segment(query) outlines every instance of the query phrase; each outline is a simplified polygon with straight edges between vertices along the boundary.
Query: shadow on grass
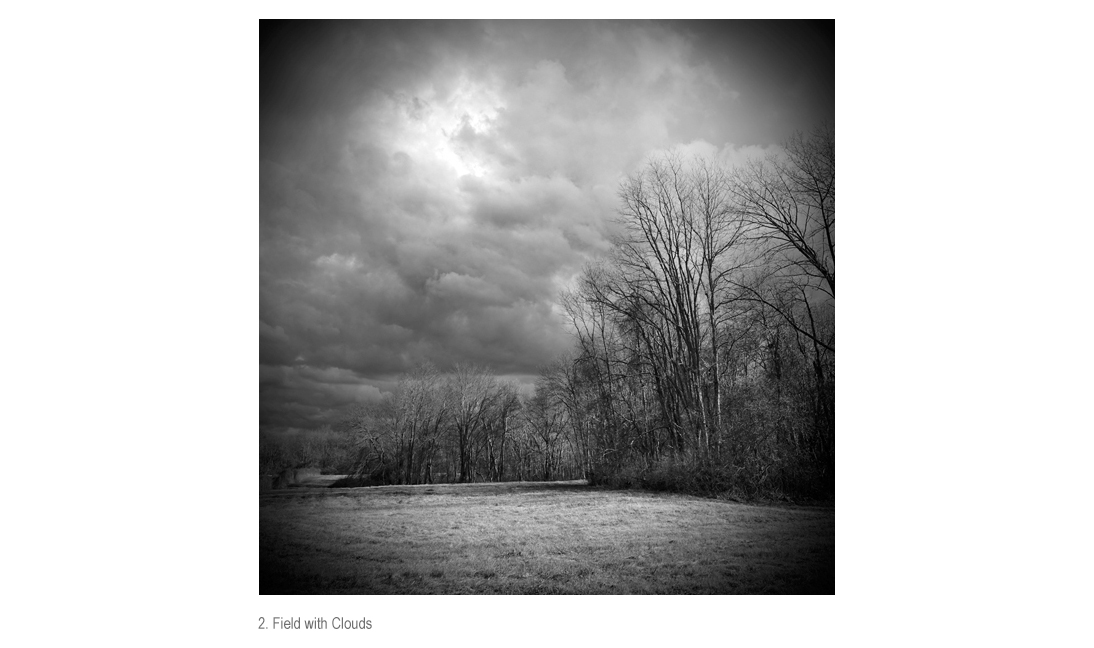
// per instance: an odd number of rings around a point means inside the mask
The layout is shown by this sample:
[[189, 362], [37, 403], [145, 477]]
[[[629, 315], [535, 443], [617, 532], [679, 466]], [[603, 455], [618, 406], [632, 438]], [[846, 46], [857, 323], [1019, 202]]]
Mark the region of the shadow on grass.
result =
[[355, 478], [347, 477], [333, 483], [328, 487], [333, 489], [356, 488], [364, 488], [379, 494], [418, 495], [462, 495], [479, 495], [525, 493], [538, 491], [549, 492], [579, 491], [593, 489], [586, 480], [555, 481], [495, 482], [470, 483], [373, 486], [362, 485]]

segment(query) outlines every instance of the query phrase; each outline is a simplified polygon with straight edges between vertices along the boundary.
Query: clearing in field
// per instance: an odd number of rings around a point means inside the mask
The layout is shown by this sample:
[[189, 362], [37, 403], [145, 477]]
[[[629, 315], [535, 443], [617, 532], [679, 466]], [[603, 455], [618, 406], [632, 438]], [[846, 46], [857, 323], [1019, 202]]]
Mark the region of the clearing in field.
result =
[[672, 494], [606, 490], [587, 486], [584, 482], [526, 482], [335, 489], [315, 486], [263, 492], [260, 497], [260, 594], [755, 594], [768, 593], [835, 594], [834, 507], [755, 506]]

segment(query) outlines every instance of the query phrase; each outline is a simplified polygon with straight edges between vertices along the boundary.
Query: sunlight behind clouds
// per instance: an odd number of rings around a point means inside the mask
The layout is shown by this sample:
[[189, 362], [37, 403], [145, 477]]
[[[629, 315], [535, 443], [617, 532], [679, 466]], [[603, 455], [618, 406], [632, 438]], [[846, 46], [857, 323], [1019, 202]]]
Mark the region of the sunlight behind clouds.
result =
[[504, 104], [497, 93], [484, 83], [462, 76], [449, 96], [438, 96], [434, 87], [426, 88], [421, 96], [399, 96], [387, 104], [392, 114], [389, 122], [395, 126], [388, 146], [404, 152], [415, 160], [431, 160], [441, 167], [449, 169], [455, 178], [468, 175], [480, 178], [490, 170], [490, 162], [474, 149], [460, 145], [460, 135], [469, 129], [472, 135], [491, 135], [500, 111], [504, 110]]

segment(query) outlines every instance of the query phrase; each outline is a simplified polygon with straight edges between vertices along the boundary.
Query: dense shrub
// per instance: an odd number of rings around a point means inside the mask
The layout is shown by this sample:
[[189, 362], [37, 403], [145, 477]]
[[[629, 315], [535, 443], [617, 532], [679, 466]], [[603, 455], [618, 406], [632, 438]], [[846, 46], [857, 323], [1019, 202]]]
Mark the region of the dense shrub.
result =
[[648, 462], [637, 457], [612, 471], [602, 466], [589, 472], [589, 483], [620, 489], [638, 489], [682, 493], [747, 501], [751, 500], [802, 501], [829, 500], [834, 497], [834, 481], [816, 463], [797, 458], [783, 462], [777, 458], [742, 453], [733, 460], [702, 459], [682, 454]]

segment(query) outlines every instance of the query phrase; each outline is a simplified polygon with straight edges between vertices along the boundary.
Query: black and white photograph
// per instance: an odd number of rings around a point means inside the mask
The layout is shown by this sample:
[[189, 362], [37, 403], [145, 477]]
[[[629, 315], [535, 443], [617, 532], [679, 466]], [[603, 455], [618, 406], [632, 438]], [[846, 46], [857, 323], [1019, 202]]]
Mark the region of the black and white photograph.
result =
[[384, 20], [260, 22], [259, 246], [259, 594], [367, 594], [835, 594], [835, 22], [831, 20], [571, 21]]

